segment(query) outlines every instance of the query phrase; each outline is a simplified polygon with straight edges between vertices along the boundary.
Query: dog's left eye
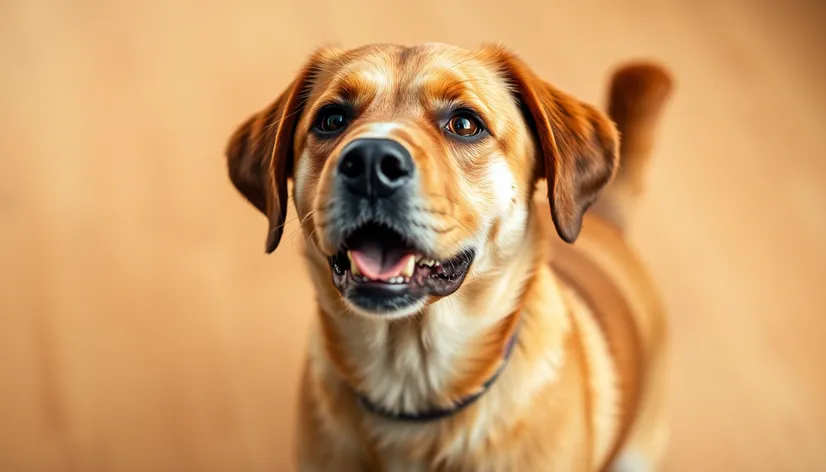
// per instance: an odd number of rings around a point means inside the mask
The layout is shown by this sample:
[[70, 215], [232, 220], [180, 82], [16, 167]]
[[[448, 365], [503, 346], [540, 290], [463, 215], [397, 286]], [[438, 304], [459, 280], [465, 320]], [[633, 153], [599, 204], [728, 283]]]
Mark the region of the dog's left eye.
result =
[[461, 137], [471, 137], [476, 135], [483, 131], [483, 127], [478, 118], [472, 114], [467, 112], [460, 112], [455, 115], [449, 120], [445, 126], [445, 129], [451, 133]]

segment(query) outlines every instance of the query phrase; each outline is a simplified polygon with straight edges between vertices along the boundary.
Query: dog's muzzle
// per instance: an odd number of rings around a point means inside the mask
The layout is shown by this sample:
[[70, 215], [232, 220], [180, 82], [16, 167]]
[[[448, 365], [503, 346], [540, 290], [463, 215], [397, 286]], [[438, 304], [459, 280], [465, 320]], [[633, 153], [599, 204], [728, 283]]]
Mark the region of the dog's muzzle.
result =
[[430, 223], [421, 194], [418, 170], [409, 151], [400, 142], [383, 138], [358, 138], [344, 145], [339, 155], [334, 174], [335, 188], [326, 207], [324, 230], [334, 253], [328, 255], [334, 284], [346, 299], [363, 310], [376, 314], [400, 312], [421, 305], [428, 295], [445, 296], [454, 292], [461, 284], [473, 259], [474, 252], [464, 248], [444, 259], [434, 256], [432, 249], [436, 233]]

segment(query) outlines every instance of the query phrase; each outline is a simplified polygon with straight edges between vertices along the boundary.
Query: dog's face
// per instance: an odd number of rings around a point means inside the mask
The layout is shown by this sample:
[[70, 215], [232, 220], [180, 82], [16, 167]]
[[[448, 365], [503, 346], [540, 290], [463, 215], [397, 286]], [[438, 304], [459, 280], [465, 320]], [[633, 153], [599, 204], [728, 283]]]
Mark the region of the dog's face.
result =
[[294, 202], [311, 248], [327, 259], [332, 282], [354, 312], [395, 318], [417, 312], [433, 301], [457, 292], [469, 274], [482, 277], [515, 252], [523, 242], [533, 192], [538, 178], [547, 178], [553, 218], [559, 235], [570, 243], [577, 238], [583, 213], [614, 174], [617, 156], [617, 137], [613, 125], [598, 111], [562, 93], [536, 77], [515, 55], [494, 46], [473, 52], [444, 45], [432, 44], [408, 48], [394, 45], [376, 45], [345, 52], [319, 50], [292, 83], [273, 104], [244, 123], [232, 137], [227, 151], [231, 178], [238, 189], [269, 218], [268, 252], [274, 250], [281, 237], [287, 202], [287, 178], [294, 179]]

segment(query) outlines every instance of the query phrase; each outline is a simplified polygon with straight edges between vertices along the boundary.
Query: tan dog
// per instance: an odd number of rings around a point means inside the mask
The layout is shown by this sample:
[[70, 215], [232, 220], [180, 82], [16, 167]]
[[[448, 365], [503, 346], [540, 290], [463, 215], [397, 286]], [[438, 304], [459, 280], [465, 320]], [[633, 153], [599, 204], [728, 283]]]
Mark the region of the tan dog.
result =
[[[294, 180], [294, 201], [306, 240], [306, 252], [319, 303], [318, 325], [311, 339], [301, 393], [299, 463], [302, 471], [590, 471], [625, 466], [633, 471], [655, 469], [666, 441], [661, 388], [665, 337], [663, 316], [652, 284], [621, 236], [630, 204], [637, 192], [657, 117], [671, 86], [667, 73], [652, 65], [629, 65], [614, 75], [610, 113], [617, 126], [602, 113], [543, 82], [513, 53], [494, 45], [472, 52], [436, 43], [418, 46], [374, 45], [345, 52], [318, 50], [282, 95], [236, 130], [227, 151], [231, 179], [239, 191], [269, 218], [268, 253], [278, 246], [286, 216], [288, 179]], [[621, 170], [592, 218], [582, 216], [614, 176], [619, 164], [619, 134], [624, 135]], [[532, 200], [538, 181], [547, 179], [549, 206]], [[565, 244], [550, 235], [551, 223]]]

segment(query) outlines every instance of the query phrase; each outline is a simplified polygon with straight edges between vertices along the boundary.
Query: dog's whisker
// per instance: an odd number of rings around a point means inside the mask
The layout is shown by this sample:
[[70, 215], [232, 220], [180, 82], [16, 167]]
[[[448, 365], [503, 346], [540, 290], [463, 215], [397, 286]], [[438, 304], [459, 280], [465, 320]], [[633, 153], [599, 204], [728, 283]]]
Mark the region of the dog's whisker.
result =
[[[297, 227], [291, 233], [288, 239], [291, 243], [294, 239], [296, 233], [303, 231], [305, 225], [309, 222], [311, 217], [314, 215], [315, 211], [311, 210], [302, 218]], [[298, 217], [294, 218], [297, 219]]]
[[[450, 227], [442, 229], [444, 233], [445, 232], [451, 231], [456, 227], [460, 227], [467, 231], [467, 232], [472, 233], [473, 231], [467, 224], [460, 219], [454, 215], [449, 213], [443, 212], [429, 212], [437, 215], [450, 218], [454, 221], [454, 225]], [[436, 225], [428, 225], [428, 228], [437, 231]], [[427, 212], [426, 208], [423, 210]]]

